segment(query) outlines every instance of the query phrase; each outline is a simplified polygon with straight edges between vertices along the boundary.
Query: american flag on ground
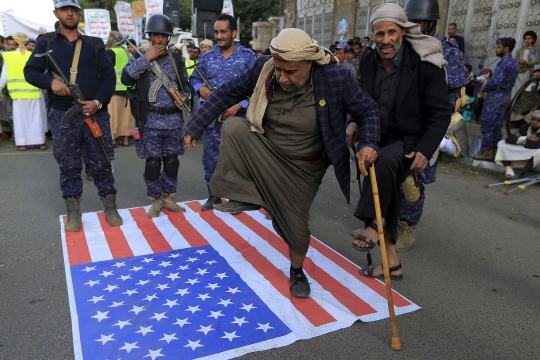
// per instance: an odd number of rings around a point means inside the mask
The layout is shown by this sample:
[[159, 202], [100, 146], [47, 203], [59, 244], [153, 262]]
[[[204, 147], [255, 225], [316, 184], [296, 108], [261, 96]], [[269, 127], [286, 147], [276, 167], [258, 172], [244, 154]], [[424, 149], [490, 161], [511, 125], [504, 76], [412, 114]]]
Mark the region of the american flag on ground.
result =
[[[385, 288], [381, 281], [360, 277], [358, 267], [313, 237], [304, 267], [312, 287], [311, 298], [297, 299], [290, 294], [288, 277], [289, 273], [288, 247], [275, 233], [271, 224], [261, 212], [249, 212], [234, 216], [216, 211], [201, 212], [201, 201], [182, 203], [187, 213], [164, 212], [156, 219], [147, 218], [146, 207], [118, 210], [125, 223], [120, 227], [110, 228], [102, 212], [82, 214], [83, 229], [76, 233], [63, 231], [67, 217], [60, 216], [76, 359], [155, 359], [160, 358], [193, 359], [228, 359], [252, 352], [288, 345], [300, 339], [306, 339], [347, 327], [356, 321], [374, 321], [388, 317]], [[418, 306], [394, 292], [396, 315], [418, 310]]]

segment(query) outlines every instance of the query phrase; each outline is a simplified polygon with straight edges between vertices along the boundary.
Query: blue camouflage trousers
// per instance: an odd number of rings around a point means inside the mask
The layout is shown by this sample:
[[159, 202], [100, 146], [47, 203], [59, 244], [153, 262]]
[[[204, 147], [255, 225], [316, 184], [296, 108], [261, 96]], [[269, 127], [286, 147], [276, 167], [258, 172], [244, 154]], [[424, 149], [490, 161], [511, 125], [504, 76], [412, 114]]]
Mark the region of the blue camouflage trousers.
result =
[[[425, 191], [422, 191], [420, 196], [417, 201], [412, 203], [407, 201], [402, 193], [400, 212], [400, 220], [405, 221], [411, 226], [419, 223], [423, 212], [424, 203], [425, 199]], [[428, 164], [424, 170], [417, 173], [417, 178], [419, 183], [426, 185], [432, 183], [436, 181], [436, 172], [439, 160], [438, 160], [432, 165]]]
[[[182, 128], [174, 129], [154, 129], [145, 127], [143, 141], [146, 159], [153, 158], [157, 158], [162, 160], [166, 157], [172, 155], [183, 155], [185, 151], [182, 130]], [[176, 193], [178, 177], [168, 177], [164, 169], [156, 181], [151, 181], [143, 174], [144, 179], [147, 187], [147, 196], [154, 198], [160, 198], [162, 193], [168, 193], [166, 194]]]
[[221, 134], [222, 122], [216, 121], [214, 128], [206, 128], [204, 132], [202, 165], [203, 163], [206, 184], [208, 184], [216, 168], [217, 163], [219, 155], [220, 142]]
[[505, 118], [507, 109], [505, 105], [510, 96], [504, 92], [492, 92], [487, 94], [481, 116], [481, 130], [483, 138], [482, 141], [482, 149], [497, 149], [497, 144], [502, 138], [502, 125]]
[[[81, 178], [83, 155], [86, 163], [90, 168], [94, 177], [94, 183], [98, 190], [99, 196], [104, 197], [110, 194], [118, 193], [114, 186], [114, 179], [110, 162], [108, 162], [98, 142], [93, 136], [85, 122], [82, 114], [77, 115], [71, 123], [70, 127], [66, 129], [61, 127], [61, 121], [66, 112], [53, 109], [49, 113], [50, 122], [54, 145], [53, 153], [60, 169], [60, 186], [64, 199], [71, 198], [80, 198], [83, 191], [83, 182]], [[103, 133], [103, 138], [106, 145], [107, 155], [112, 158], [114, 154], [110, 125], [109, 114], [105, 111], [96, 113], [95, 117]]]

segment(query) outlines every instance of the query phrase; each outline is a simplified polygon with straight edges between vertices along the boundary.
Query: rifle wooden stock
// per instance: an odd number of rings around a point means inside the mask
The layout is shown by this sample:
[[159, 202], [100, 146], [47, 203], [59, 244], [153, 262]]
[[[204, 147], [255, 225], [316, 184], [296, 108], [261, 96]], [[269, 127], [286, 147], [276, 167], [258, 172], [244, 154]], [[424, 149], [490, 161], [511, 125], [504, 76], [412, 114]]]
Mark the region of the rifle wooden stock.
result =
[[93, 121], [92, 120], [92, 119], [88, 117], [89, 118], [85, 118], [85, 122], [89, 128], [94, 138], [102, 137], [103, 135], [102, 131], [98, 123]]

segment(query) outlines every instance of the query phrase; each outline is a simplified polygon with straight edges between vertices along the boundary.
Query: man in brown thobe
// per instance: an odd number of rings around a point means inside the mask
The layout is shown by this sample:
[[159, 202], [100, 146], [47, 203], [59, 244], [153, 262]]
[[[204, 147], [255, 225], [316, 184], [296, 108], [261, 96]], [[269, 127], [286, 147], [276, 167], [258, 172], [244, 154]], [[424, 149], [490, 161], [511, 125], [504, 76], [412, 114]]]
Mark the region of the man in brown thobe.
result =
[[349, 201], [350, 172], [348, 151], [345, 139], [346, 113], [350, 114], [352, 119], [361, 129], [357, 157], [367, 165], [377, 158], [379, 130], [378, 111], [372, 99], [359, 88], [350, 72], [336, 64], [336, 59], [300, 29], [284, 29], [272, 42], [270, 48], [273, 55], [260, 57], [253, 68], [215, 91], [194, 116], [185, 130], [185, 142], [188, 149], [194, 146], [203, 129], [221, 112], [240, 98], [252, 96], [246, 119], [232, 117], [223, 123], [218, 164], [210, 183], [211, 194], [231, 199], [228, 203], [213, 205], [218, 210], [235, 214], [264, 207], [271, 212], [274, 229], [289, 246], [291, 263], [290, 274], [290, 288], [294, 297], [309, 297], [310, 287], [302, 267], [309, 246], [310, 234], [308, 223], [309, 211], [327, 168], [331, 163], [344, 194]]

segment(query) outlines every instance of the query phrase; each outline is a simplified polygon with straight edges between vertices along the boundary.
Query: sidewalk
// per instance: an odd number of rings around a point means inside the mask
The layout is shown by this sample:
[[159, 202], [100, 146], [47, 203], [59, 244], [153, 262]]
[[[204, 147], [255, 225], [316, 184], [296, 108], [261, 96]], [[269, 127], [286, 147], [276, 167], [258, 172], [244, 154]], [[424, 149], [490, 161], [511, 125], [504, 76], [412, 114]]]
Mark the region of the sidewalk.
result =
[[[477, 168], [485, 169], [497, 172], [503, 174], [505, 173], [505, 167], [497, 164], [491, 161], [482, 161], [476, 160], [471, 157], [464, 157], [456, 158], [447, 154], [440, 152], [440, 159], [447, 162], [454, 162]], [[480, 124], [476, 124], [466, 123], [468, 138], [469, 136], [469, 144], [474, 136], [481, 138], [482, 136], [480, 129]], [[506, 127], [504, 126], [502, 130], [503, 135], [503, 139], [507, 138]], [[528, 173], [535, 176], [540, 174], [533, 172]]]

